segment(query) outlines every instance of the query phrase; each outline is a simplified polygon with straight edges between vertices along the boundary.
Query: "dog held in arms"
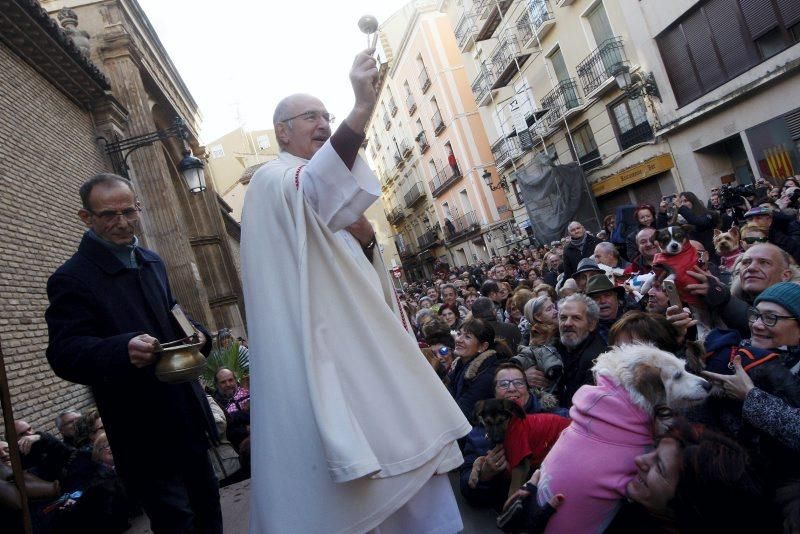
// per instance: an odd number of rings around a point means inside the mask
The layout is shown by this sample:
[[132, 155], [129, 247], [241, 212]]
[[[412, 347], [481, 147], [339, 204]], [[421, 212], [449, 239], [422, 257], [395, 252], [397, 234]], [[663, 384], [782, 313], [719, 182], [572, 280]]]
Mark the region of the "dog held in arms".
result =
[[[503, 444], [511, 476], [509, 496], [513, 494], [528, 478], [532, 469], [538, 467], [561, 433], [569, 424], [569, 419], [557, 415], [545, 413], [528, 414], [516, 403], [507, 399], [490, 399], [476, 402], [475, 412], [477, 420], [485, 429], [490, 448]], [[477, 486], [486, 456], [481, 456], [474, 462], [468, 483], [473, 488]]]
[[584, 385], [575, 394], [570, 414], [572, 421], [543, 461], [537, 496], [538, 504], [542, 506], [558, 493], [569, 496], [550, 521], [545, 532], [601, 532], [609, 524], [625, 496], [626, 485], [637, 473], [634, 458], [652, 448], [654, 436], [668, 428], [671, 410], [703, 402], [708, 396], [712, 385], [701, 377], [685, 372], [685, 361], [645, 343], [616, 347], [598, 357], [593, 369], [597, 386]]

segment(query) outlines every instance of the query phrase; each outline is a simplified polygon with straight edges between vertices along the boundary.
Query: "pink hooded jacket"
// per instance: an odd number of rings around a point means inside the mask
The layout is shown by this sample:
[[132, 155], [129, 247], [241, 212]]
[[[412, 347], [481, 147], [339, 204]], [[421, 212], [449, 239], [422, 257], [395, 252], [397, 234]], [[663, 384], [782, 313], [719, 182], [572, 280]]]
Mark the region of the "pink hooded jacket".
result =
[[608, 377], [599, 375], [596, 386], [583, 385], [574, 396], [570, 416], [573, 422], [563, 432], [543, 462], [537, 498], [541, 506], [557, 493], [565, 494], [565, 501], [548, 523], [545, 533], [577, 533], [602, 532], [614, 517], [625, 494], [626, 485], [636, 474], [635, 457], [650, 450], [653, 445], [651, 416], [632, 402], [627, 390]]

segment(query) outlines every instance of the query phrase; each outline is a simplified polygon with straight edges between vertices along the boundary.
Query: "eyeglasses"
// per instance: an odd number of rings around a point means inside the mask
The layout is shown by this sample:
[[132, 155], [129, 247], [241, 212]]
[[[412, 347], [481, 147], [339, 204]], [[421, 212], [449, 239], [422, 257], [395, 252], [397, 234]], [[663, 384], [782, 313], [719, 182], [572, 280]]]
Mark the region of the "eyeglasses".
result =
[[774, 327], [779, 320], [798, 320], [797, 317], [780, 315], [770, 312], [760, 312], [757, 308], [751, 307], [747, 309], [747, 316], [749, 324], [755, 323], [759, 318], [766, 327]]
[[497, 388], [503, 390], [507, 390], [512, 385], [517, 389], [524, 389], [527, 385], [526, 381], [522, 379], [515, 379], [513, 380], [499, 380], [495, 383]]
[[118, 216], [121, 216], [130, 223], [139, 219], [139, 213], [142, 209], [139, 205], [119, 211], [111, 210], [106, 210], [99, 212], [95, 212], [92, 210], [87, 208], [88, 212], [102, 221], [108, 223], [116, 220]]
[[321, 117], [323, 119], [330, 125], [334, 124], [336, 120], [335, 116], [327, 112], [321, 112], [311, 110], [313, 111], [307, 111], [286, 119], [279, 121], [285, 123], [298, 118], [311, 122], [318, 122]]
[[764, 237], [745, 237], [741, 239], [746, 242], [748, 244], [760, 243], [764, 243], [768, 242], [768, 238]]

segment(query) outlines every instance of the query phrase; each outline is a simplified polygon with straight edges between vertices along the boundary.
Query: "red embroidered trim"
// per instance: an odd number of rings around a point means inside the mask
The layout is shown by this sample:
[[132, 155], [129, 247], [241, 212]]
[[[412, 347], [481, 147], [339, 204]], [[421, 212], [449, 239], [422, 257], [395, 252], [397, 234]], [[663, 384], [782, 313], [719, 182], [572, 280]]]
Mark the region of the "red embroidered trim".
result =
[[397, 303], [400, 314], [401, 321], [405, 330], [411, 332], [406, 322], [405, 312], [403, 308], [396, 289], [392, 287], [393, 294]]
[[302, 165], [298, 167], [296, 171], [294, 180], [296, 189], [299, 190], [299, 177], [300, 173], [305, 166], [306, 165]]

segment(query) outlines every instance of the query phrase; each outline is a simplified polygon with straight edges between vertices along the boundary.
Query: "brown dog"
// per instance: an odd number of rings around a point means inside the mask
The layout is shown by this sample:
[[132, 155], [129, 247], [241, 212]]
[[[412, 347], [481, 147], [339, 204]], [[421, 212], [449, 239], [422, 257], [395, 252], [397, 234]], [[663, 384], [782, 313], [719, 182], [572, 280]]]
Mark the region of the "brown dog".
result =
[[720, 258], [720, 269], [732, 273], [734, 264], [742, 252], [740, 245], [740, 234], [737, 226], [732, 226], [728, 232], [722, 232], [718, 229], [714, 229], [714, 236], [713, 241], [715, 249]]
[[[486, 436], [492, 449], [502, 442], [511, 474], [509, 497], [530, 477], [530, 469], [538, 467], [557, 439], [563, 429], [570, 425], [570, 419], [547, 413], [526, 414], [522, 408], [514, 402], [506, 399], [489, 399], [476, 403], [475, 410], [478, 421], [486, 430]], [[476, 484], [483, 464], [478, 462], [479, 458], [473, 465], [469, 483], [473, 488]]]

